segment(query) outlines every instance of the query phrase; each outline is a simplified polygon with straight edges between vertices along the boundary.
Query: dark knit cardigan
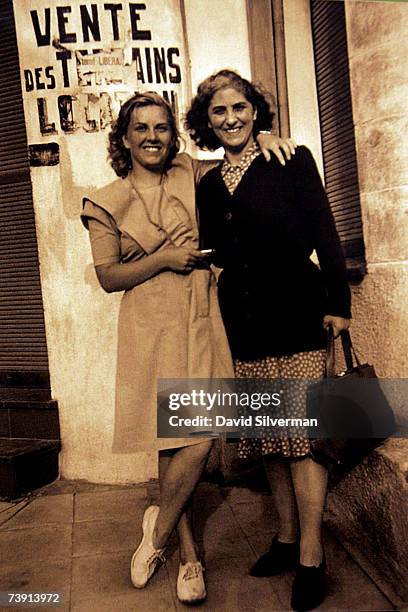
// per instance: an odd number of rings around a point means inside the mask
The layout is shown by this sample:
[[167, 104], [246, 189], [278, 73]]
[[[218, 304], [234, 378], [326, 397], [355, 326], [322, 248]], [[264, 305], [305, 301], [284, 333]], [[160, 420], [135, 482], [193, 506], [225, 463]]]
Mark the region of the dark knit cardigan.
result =
[[[283, 168], [275, 158], [267, 163], [261, 154], [254, 160], [231, 197], [222, 179], [220, 166], [208, 172], [198, 185], [197, 200], [200, 226], [201, 248], [215, 248], [214, 264], [223, 268], [218, 284], [220, 305], [233, 357], [248, 360], [269, 356], [288, 355], [304, 351], [314, 350], [325, 346], [325, 333], [322, 327], [322, 317], [327, 314], [350, 318], [350, 296], [343, 253], [325, 192], [312, 155], [306, 147], [298, 147], [295, 155]], [[310, 256], [315, 248], [321, 269], [311, 261]]]

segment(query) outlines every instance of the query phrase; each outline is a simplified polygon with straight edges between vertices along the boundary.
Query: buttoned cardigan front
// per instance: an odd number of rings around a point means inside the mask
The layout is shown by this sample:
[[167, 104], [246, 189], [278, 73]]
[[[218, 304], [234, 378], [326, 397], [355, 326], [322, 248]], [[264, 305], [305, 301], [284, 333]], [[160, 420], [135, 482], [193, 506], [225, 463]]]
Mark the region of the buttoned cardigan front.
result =
[[[348, 287], [344, 257], [329, 204], [312, 155], [306, 147], [299, 147], [294, 157], [283, 168], [275, 158], [267, 163], [261, 155], [256, 158], [246, 172], [234, 193], [230, 194], [222, 179], [220, 166], [208, 172], [198, 185], [197, 200], [200, 223], [200, 242], [202, 248], [216, 249], [214, 263], [223, 269], [218, 282], [219, 301], [233, 357], [250, 360], [267, 356], [287, 355], [325, 347], [325, 333], [322, 326], [322, 320], [325, 313], [350, 318], [350, 291]], [[320, 269], [310, 258], [314, 249], [318, 256]]]

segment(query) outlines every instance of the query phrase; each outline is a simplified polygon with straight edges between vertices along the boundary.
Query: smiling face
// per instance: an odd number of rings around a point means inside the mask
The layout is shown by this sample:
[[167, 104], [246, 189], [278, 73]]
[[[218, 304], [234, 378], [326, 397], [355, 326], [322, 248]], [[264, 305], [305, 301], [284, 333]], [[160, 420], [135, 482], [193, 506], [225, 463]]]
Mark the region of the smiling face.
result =
[[133, 168], [140, 166], [148, 170], [156, 172], [162, 172], [171, 148], [174, 143], [174, 136], [167, 115], [166, 110], [162, 107], [153, 104], [147, 106], [134, 108], [126, 134], [123, 138], [123, 142], [125, 147], [130, 150]]
[[245, 98], [244, 94], [231, 87], [218, 90], [212, 97], [208, 110], [208, 117], [209, 121], [208, 125], [213, 131], [228, 155], [229, 152], [242, 156], [250, 146], [254, 143], [253, 130], [254, 121], [256, 118], [256, 111], [250, 102]]

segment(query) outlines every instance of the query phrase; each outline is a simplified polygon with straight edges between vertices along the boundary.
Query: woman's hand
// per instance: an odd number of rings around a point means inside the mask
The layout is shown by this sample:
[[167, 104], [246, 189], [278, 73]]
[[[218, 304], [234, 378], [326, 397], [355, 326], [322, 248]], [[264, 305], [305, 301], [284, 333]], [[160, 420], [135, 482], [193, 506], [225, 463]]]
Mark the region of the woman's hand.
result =
[[201, 251], [191, 247], [180, 247], [170, 246], [162, 251], [163, 256], [163, 260], [165, 267], [173, 271], [182, 273], [189, 272], [200, 263], [204, 261], [208, 258], [208, 255], [203, 254]]
[[108, 293], [132, 289], [142, 283], [165, 270], [171, 270], [182, 273], [188, 273], [195, 267], [209, 258], [209, 254], [204, 254], [200, 251], [191, 247], [175, 247], [171, 246], [164, 249], [161, 249], [134, 262], [105, 264], [97, 266], [95, 268], [98, 279], [103, 289]]
[[332, 326], [334, 338], [338, 337], [341, 331], [348, 329], [350, 324], [350, 320], [342, 317], [331, 315], [325, 315], [323, 319], [323, 327], [327, 330], [329, 326]]
[[[270, 152], [274, 154], [282, 165], [285, 166], [285, 159], [290, 160], [292, 155], [295, 155], [295, 150], [297, 146], [296, 142], [290, 138], [284, 139], [270, 133], [260, 132], [256, 139], [259, 146], [267, 162], [270, 161], [271, 157]], [[282, 155], [281, 148], [284, 153], [285, 157]]]

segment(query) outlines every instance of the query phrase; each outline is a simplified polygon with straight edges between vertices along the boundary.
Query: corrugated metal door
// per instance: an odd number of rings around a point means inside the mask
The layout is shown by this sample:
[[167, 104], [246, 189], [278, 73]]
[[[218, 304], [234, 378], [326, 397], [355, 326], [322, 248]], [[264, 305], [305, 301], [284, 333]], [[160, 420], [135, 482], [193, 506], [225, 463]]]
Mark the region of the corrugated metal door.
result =
[[311, 13], [316, 76], [326, 189], [346, 257], [348, 269], [351, 275], [361, 276], [365, 270], [364, 244], [363, 239], [353, 117], [352, 110], [344, 3], [341, 1], [311, 0]]
[[23, 108], [18, 55], [12, 4], [12, 0], [1, 0], [0, 5], [0, 196], [0, 370], [48, 370], [48, 363], [36, 235]]

